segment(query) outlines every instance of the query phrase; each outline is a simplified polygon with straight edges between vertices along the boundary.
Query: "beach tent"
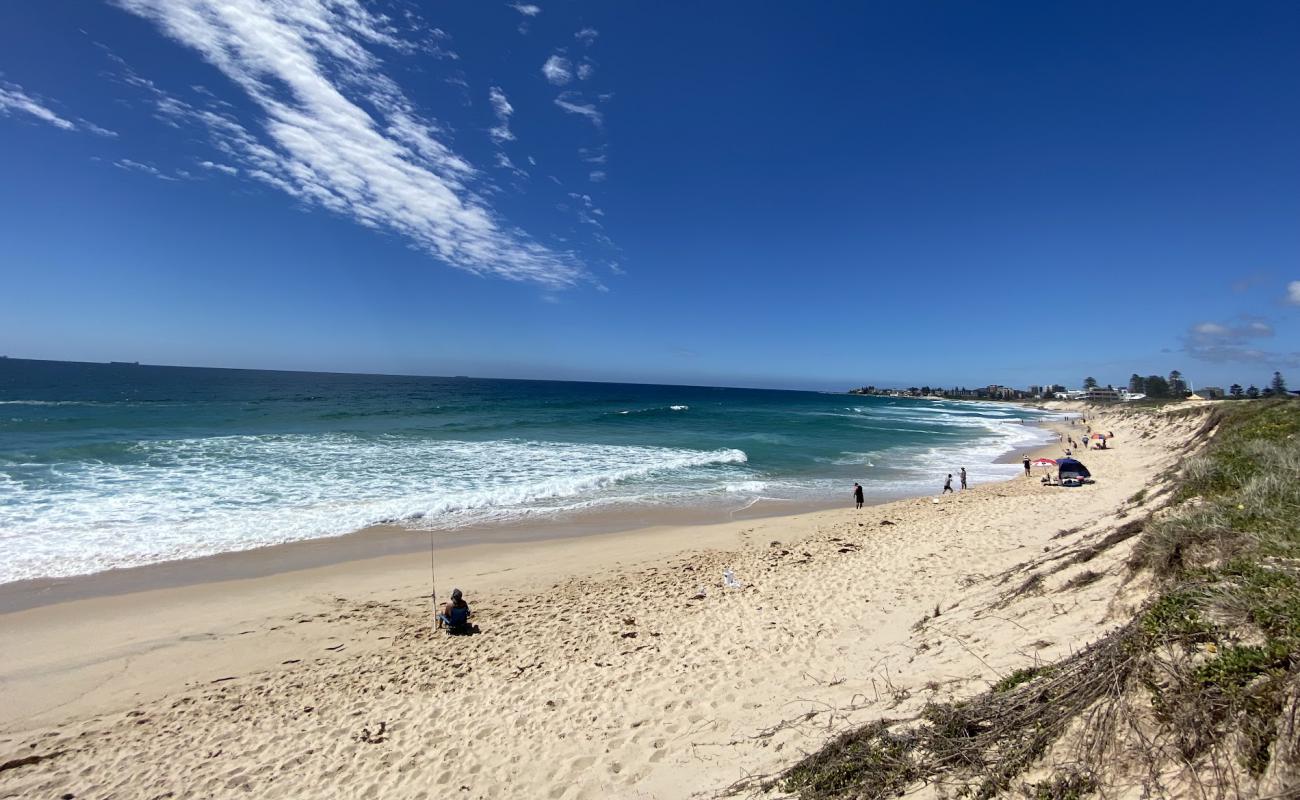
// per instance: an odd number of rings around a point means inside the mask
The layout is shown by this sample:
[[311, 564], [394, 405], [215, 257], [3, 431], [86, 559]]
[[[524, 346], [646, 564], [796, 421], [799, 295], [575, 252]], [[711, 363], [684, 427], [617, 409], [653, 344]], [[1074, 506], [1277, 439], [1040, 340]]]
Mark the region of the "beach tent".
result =
[[1083, 464], [1076, 459], [1072, 458], [1063, 458], [1058, 460], [1057, 464], [1060, 474], [1074, 473], [1083, 478], [1087, 478], [1091, 477], [1090, 472]]

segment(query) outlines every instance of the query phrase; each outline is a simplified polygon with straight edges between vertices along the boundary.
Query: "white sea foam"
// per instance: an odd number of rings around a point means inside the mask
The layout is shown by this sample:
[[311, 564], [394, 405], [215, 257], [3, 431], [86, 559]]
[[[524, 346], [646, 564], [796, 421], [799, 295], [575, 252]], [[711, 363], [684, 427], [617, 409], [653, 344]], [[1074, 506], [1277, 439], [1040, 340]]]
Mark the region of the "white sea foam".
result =
[[345, 533], [387, 520], [440, 529], [613, 502], [633, 501], [654, 489], [666, 494], [703, 483], [708, 471], [722, 470], [719, 480], [748, 460], [744, 451], [733, 449], [700, 451], [676, 448], [512, 441], [434, 441], [395, 436], [366, 439], [345, 434], [219, 437], [134, 444], [128, 464], [82, 461], [58, 465], [22, 465], [0, 484], [0, 582], [43, 576], [63, 576]]
[[689, 409], [689, 405], [672, 405], [665, 407], [652, 407], [637, 409], [622, 410], [615, 412], [621, 415], [638, 414], [643, 414], [666, 411], [684, 411]]
[[768, 483], [764, 481], [752, 480], [748, 481], [731, 482], [724, 485], [724, 491], [731, 493], [756, 494], [763, 492], [768, 488]]

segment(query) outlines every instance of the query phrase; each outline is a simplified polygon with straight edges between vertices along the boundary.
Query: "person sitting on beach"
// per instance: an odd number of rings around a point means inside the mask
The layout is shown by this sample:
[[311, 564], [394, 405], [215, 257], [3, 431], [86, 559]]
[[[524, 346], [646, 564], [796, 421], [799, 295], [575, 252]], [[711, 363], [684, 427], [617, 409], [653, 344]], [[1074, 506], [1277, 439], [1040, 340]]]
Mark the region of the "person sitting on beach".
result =
[[463, 598], [463, 593], [457, 588], [452, 590], [451, 601], [444, 605], [443, 612], [437, 616], [439, 627], [445, 627], [451, 634], [463, 633], [470, 630], [469, 618], [471, 614], [470, 606]]

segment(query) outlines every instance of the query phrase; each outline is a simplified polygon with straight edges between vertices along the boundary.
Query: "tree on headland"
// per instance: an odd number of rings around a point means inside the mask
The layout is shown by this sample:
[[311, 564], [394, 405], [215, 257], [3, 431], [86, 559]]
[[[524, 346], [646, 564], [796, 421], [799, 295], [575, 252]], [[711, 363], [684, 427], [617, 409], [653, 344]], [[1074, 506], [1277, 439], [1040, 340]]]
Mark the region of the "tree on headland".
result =
[[1145, 393], [1145, 381], [1142, 377], [1135, 373], [1133, 373], [1129, 379], [1128, 390], [1131, 393], [1136, 394]]
[[1164, 398], [1170, 396], [1170, 387], [1168, 381], [1163, 377], [1156, 375], [1151, 375], [1146, 378], [1144, 383], [1146, 396], [1153, 398]]
[[1091, 390], [1097, 388], [1098, 383], [1094, 377], [1089, 376], [1084, 379], [1083, 384], [1084, 390]]
[[1188, 394], [1187, 384], [1183, 378], [1181, 372], [1177, 370], [1174, 370], [1169, 373], [1168, 382], [1168, 394], [1176, 398], [1181, 398]]
[[1284, 395], [1287, 390], [1285, 381], [1279, 370], [1275, 371], [1273, 377], [1270, 387], [1275, 395]]
[[1244, 393], [1243, 387], [1239, 384], [1233, 383], [1229, 391], [1232, 397], [1239, 399], [1243, 397]]
[[1246, 390], [1246, 396], [1251, 399], [1257, 399], [1260, 395], [1260, 390], [1256, 386], [1252, 385]]

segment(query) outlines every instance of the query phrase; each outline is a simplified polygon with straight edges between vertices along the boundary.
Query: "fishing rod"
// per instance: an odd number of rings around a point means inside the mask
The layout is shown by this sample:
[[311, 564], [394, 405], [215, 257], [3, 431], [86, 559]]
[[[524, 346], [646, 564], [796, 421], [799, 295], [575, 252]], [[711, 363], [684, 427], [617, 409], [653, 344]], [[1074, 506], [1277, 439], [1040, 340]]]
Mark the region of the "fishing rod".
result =
[[434, 532], [431, 528], [429, 532], [430, 554], [431, 594], [432, 615], [431, 620], [431, 635], [435, 635], [437, 630], [438, 616], [436, 589], [436, 563], [434, 543]]

